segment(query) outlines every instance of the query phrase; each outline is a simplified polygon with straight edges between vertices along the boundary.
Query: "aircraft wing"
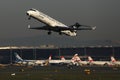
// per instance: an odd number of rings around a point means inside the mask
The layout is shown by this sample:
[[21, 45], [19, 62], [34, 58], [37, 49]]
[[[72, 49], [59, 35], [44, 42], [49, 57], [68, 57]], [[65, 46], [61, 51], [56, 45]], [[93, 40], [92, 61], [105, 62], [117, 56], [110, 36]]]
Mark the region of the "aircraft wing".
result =
[[70, 31], [75, 30], [95, 30], [96, 26], [92, 26], [94, 27], [91, 26], [87, 26], [75, 27], [73, 27], [75, 26], [71, 27], [57, 26], [53, 27], [49, 26], [35, 27], [30, 27], [30, 25], [28, 25], [28, 28], [31, 29], [45, 30], [54, 30], [58, 31], [67, 30], [72, 30]]
[[60, 30], [94, 30], [96, 27], [97, 26], [93, 27], [80, 27], [76, 28], [72, 27], [64, 27], [58, 26], [55, 28], [58, 28]]

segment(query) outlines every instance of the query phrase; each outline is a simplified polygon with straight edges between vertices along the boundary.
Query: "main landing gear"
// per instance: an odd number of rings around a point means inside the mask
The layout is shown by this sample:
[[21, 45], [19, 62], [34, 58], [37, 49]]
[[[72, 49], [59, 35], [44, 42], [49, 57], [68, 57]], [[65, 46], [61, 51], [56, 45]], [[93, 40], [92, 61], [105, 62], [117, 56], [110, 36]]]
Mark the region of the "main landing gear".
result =
[[52, 32], [50, 31], [49, 30], [48, 35], [51, 35]]

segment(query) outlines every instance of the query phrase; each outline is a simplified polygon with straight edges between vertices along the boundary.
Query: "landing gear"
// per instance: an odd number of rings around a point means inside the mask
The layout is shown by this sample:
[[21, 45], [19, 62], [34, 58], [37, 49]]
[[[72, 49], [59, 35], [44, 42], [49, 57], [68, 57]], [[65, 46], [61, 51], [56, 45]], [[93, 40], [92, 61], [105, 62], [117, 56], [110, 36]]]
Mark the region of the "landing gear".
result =
[[[48, 32], [48, 35], [51, 35], [52, 33], [50, 29]], [[62, 32], [60, 30], [59, 35], [62, 35]]]
[[62, 32], [59, 32], [59, 35], [62, 35]]
[[32, 18], [29, 16], [28, 19], [29, 20]]
[[52, 32], [50, 31], [49, 30], [48, 35], [51, 35]]

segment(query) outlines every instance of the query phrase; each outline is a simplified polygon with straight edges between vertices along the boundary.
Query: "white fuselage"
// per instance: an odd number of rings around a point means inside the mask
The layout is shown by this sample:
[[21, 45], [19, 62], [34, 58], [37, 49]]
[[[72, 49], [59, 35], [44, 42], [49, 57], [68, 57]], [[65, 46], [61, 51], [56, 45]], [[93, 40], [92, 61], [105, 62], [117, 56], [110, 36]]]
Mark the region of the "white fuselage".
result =
[[70, 63], [72, 61], [70, 60], [49, 60], [50, 65], [51, 64], [55, 64], [66, 63]]
[[120, 61], [116, 61], [111, 63], [114, 65], [120, 65]]
[[111, 63], [114, 65], [120, 65], [120, 61], [116, 61], [116, 60], [112, 55], [111, 57]]
[[[35, 9], [36, 10], [31, 10], [27, 11], [27, 14], [31, 17], [35, 18], [35, 19], [39, 20], [39, 21], [44, 23], [51, 27], [58, 27], [56, 26], [61, 27], [68, 27], [68, 26], [56, 20], [41, 12]], [[68, 30], [62, 30], [61, 32], [67, 35], [72, 36], [76, 36], [76, 32]]]
[[49, 63], [52, 64], [57, 64], [62, 63], [62, 60], [49, 60]]
[[87, 65], [88, 63], [88, 61], [79, 61], [79, 64], [83, 65]]
[[25, 65], [43, 65], [45, 62], [45, 60], [24, 60], [22, 61], [18, 61], [17, 63]]
[[14, 53], [16, 60], [15, 62], [19, 64], [26, 65], [41, 65], [42, 66], [45, 62], [45, 60], [25, 60], [20, 57], [17, 53]]
[[90, 64], [99, 65], [103, 66], [106, 65], [110, 65], [110, 62], [108, 61], [92, 61], [94, 62], [90, 62]]

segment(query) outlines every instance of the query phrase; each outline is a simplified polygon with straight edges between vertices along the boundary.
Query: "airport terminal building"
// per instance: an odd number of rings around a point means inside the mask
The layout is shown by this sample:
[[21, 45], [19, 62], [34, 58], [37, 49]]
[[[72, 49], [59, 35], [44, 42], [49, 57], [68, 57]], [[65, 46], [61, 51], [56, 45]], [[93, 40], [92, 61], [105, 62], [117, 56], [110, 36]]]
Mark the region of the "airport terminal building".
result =
[[97, 46], [83, 47], [65, 47], [59, 48], [61, 47], [47, 46], [42, 46], [42, 47], [40, 46], [36, 47], [20, 46], [21, 47], [15, 46], [9, 46], [5, 47], [0, 47], [0, 64], [6, 64], [13, 63], [15, 62], [15, 58], [14, 53], [18, 53], [23, 59], [32, 60], [39, 60], [44, 59], [44, 60], [48, 59], [49, 56], [52, 55], [52, 59], [60, 59], [60, 56], [64, 56], [66, 60], [67, 59], [71, 59], [74, 54], [78, 54], [81, 59], [83, 60], [87, 60], [87, 56], [89, 56], [93, 57], [94, 60], [99, 60], [101, 61], [106, 60], [110, 60], [110, 56], [114, 56], [117, 60], [120, 60], [120, 47], [104, 46], [99, 46], [95, 47]]

